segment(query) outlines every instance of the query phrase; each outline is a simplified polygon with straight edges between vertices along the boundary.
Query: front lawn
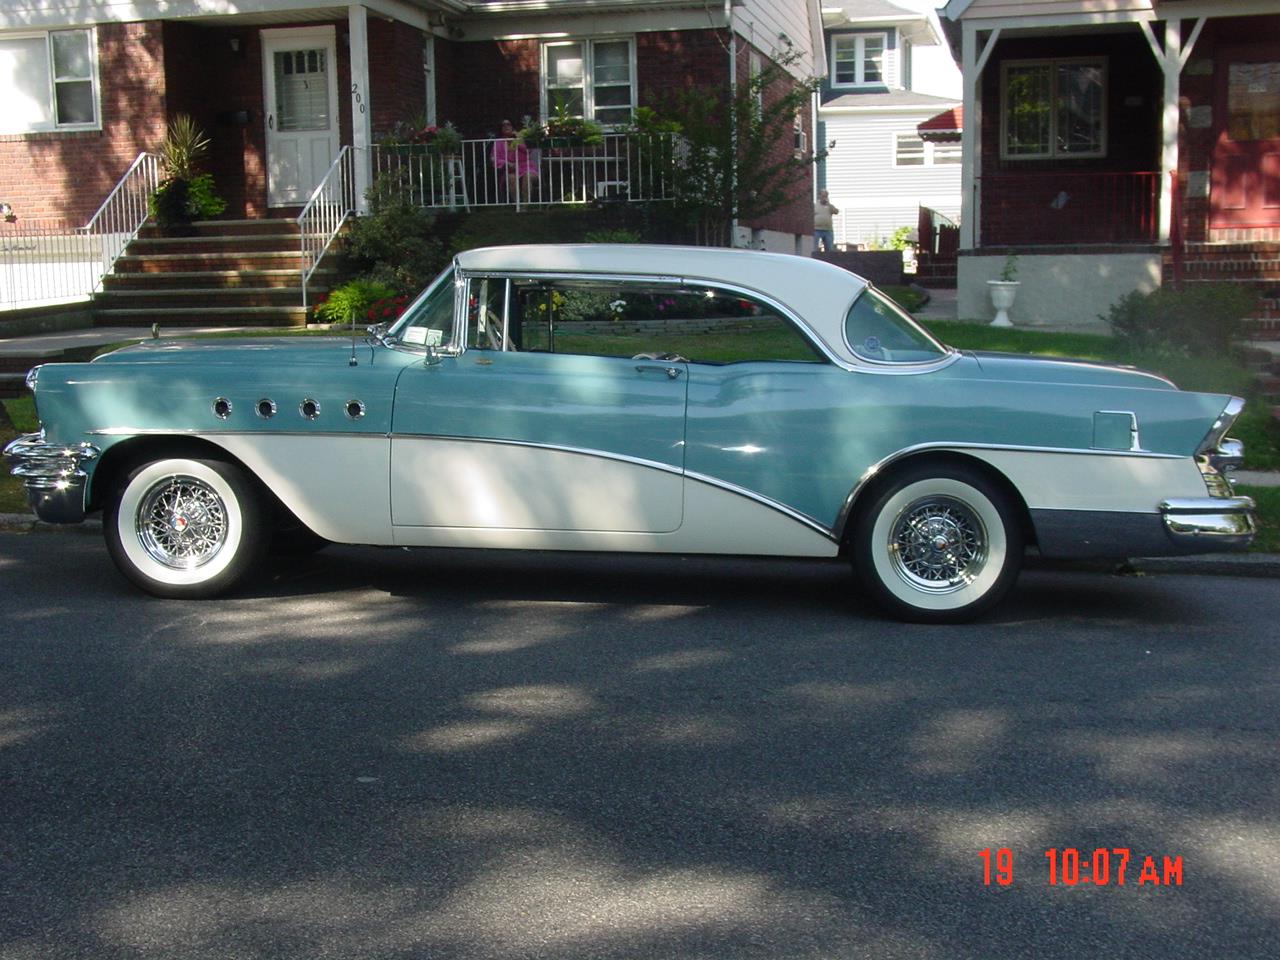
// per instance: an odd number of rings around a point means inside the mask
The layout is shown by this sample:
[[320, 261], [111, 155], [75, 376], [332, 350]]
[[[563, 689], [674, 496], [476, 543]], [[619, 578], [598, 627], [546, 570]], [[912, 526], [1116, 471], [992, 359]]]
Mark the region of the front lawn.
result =
[[[30, 396], [0, 401], [0, 448], [21, 434], [33, 432], [38, 428], [33, 400]], [[27, 513], [29, 508], [25, 490], [17, 479], [10, 476], [6, 465], [0, 465], [0, 513]]]

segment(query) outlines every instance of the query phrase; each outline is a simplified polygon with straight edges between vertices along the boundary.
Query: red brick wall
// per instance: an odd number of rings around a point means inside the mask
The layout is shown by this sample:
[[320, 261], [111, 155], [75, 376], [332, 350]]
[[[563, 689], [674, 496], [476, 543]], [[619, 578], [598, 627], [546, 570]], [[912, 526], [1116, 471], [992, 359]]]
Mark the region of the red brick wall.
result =
[[437, 63], [437, 111], [440, 122], [452, 121], [466, 139], [496, 136], [503, 119], [510, 119], [518, 128], [524, 116], [537, 117], [539, 113], [539, 79], [540, 51], [538, 40], [455, 42], [436, 40]]
[[657, 107], [675, 91], [698, 86], [710, 86], [727, 90], [729, 78], [729, 43], [725, 31], [719, 30], [683, 31], [643, 33], [636, 36], [636, 52], [639, 105]]
[[156, 149], [163, 137], [166, 89], [160, 24], [154, 22], [103, 25], [96, 28], [100, 70], [102, 130], [70, 133], [42, 133], [0, 137], [0, 199], [11, 204], [21, 220], [62, 219], [81, 226], [92, 215], [140, 151]]
[[[811, 237], [814, 229], [813, 212], [813, 198], [814, 172], [813, 165], [809, 164], [791, 181], [790, 202], [777, 210], [758, 218], [743, 220], [742, 225], [749, 228], [775, 231]], [[794, 132], [789, 126], [781, 138], [773, 144], [769, 159], [770, 164], [781, 162], [794, 153]], [[797, 84], [789, 74], [779, 78], [763, 92], [766, 104], [775, 103]], [[739, 48], [738, 75], [740, 85], [748, 82], [751, 48], [743, 43]], [[807, 143], [812, 147], [811, 109], [802, 111], [802, 121]], [[762, 63], [769, 63], [764, 54], [758, 52]]]
[[425, 113], [425, 75], [423, 71], [424, 33], [397, 21], [393, 22], [371, 17], [368, 22], [369, 38], [369, 67], [371, 92], [372, 128], [375, 139], [392, 129], [396, 121], [409, 120]]

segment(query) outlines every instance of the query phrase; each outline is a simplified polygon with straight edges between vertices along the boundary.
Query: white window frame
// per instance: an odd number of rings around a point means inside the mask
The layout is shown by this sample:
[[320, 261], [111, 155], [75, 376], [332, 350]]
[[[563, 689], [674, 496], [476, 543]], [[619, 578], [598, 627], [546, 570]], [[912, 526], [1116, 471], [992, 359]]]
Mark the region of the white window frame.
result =
[[[889, 32], [864, 32], [862, 33], [833, 33], [830, 38], [829, 57], [831, 84], [832, 89], [844, 89], [889, 86]], [[854, 41], [854, 80], [850, 82], [837, 82], [836, 48], [839, 41]], [[881, 40], [881, 79], [869, 81], [865, 79], [866, 57], [866, 39], [877, 37]]]
[[[918, 132], [904, 131], [898, 131], [893, 134], [891, 146], [893, 168], [899, 169], [920, 169], [928, 167], [953, 165], [960, 163], [960, 145], [958, 141], [939, 143], [932, 141], [920, 136]], [[913, 164], [899, 163], [899, 143], [902, 138], [909, 138], [920, 141], [923, 145], [922, 162]], [[955, 159], [949, 162], [939, 161], [937, 151], [938, 146], [943, 146], [952, 148]]]
[[[1015, 161], [1093, 159], [1106, 158], [1108, 149], [1108, 126], [1109, 64], [1107, 56], [1086, 56], [1080, 57], [1023, 59], [1002, 61], [1000, 75], [1000, 156], [1002, 160]], [[1102, 90], [1100, 120], [1100, 150], [1088, 152], [1061, 152], [1058, 148], [1058, 67], [1072, 64], [1095, 65], [1101, 70]], [[1012, 154], [1008, 153], [1008, 119], [1009, 111], [1008, 72], [1010, 67], [1048, 66], [1050, 73], [1049, 152]]]
[[[48, 73], [46, 78], [48, 103], [51, 122], [4, 134], [0, 136], [21, 136], [32, 133], [56, 132], [93, 131], [102, 129], [101, 89], [99, 71], [96, 27], [76, 27], [60, 30], [10, 32], [0, 33], [0, 40], [26, 40], [42, 38], [45, 42], [47, 55]], [[93, 100], [94, 120], [87, 123], [59, 123], [57, 113], [56, 85], [57, 86], [53, 44], [53, 36], [57, 33], [87, 33], [90, 64], [90, 75], [88, 79], [91, 83]], [[73, 82], [85, 82], [82, 78]]]
[[[915, 168], [921, 168], [932, 165], [931, 145], [916, 132], [894, 132], [892, 144], [893, 154], [893, 167], [902, 169]], [[900, 143], [905, 137], [919, 142], [921, 146], [919, 163], [900, 163]]]
[[603, 35], [584, 37], [567, 37], [544, 41], [540, 45], [540, 73], [539, 82], [541, 120], [545, 122], [550, 116], [552, 106], [548, 87], [548, 50], [553, 47], [581, 44], [583, 51], [583, 116], [610, 129], [623, 125], [618, 123], [608, 123], [596, 120], [595, 115], [594, 47], [596, 43], [611, 43], [626, 42], [628, 46], [630, 109], [633, 116], [638, 105], [636, 46], [634, 35]]

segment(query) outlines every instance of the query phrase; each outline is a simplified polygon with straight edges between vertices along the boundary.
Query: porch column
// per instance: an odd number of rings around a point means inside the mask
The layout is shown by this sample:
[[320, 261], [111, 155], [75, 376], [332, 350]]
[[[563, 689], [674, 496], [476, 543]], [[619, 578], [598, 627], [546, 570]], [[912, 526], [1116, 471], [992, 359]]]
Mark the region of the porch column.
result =
[[371, 185], [372, 159], [370, 145], [372, 140], [371, 125], [371, 101], [369, 79], [367, 8], [357, 3], [352, 3], [348, 9], [349, 31], [349, 50], [351, 81], [350, 89], [351, 103], [355, 204], [358, 214], [368, 213], [367, 194]]
[[1172, 17], [1165, 21], [1163, 49], [1158, 41], [1151, 26], [1145, 21], [1139, 22], [1150, 47], [1161, 67], [1164, 82], [1163, 88], [1161, 175], [1158, 239], [1161, 243], [1168, 243], [1171, 238], [1174, 202], [1172, 176], [1179, 168], [1179, 108], [1180, 74], [1188, 59], [1205, 21], [1204, 17], [1199, 17], [1185, 46], [1182, 41], [1182, 19]]
[[962, 134], [962, 192], [960, 245], [961, 249], [975, 249], [981, 241], [979, 224], [980, 206], [977, 191], [981, 174], [981, 130], [980, 77], [1000, 35], [1000, 27], [991, 31], [979, 54], [977, 29], [972, 23], [964, 23], [962, 38], [963, 119]]

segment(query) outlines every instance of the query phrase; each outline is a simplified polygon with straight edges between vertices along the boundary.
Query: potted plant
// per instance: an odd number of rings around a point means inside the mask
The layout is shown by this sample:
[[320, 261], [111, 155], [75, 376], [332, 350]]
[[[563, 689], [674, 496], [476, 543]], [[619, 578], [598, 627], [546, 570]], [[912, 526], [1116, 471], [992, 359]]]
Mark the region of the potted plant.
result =
[[194, 232], [192, 222], [216, 217], [226, 209], [226, 203], [214, 191], [214, 182], [211, 174], [197, 172], [199, 165], [207, 154], [209, 141], [188, 114], [178, 114], [169, 125], [161, 150], [161, 166], [165, 176], [149, 200], [149, 211], [166, 234], [173, 236], [189, 235]]
[[1008, 311], [1013, 305], [1019, 284], [1017, 280], [1017, 256], [1011, 252], [1006, 258], [1001, 270], [999, 279], [987, 281], [992, 302], [997, 312], [990, 325], [1001, 327], [1009, 327], [1014, 326], [1008, 315]]

